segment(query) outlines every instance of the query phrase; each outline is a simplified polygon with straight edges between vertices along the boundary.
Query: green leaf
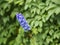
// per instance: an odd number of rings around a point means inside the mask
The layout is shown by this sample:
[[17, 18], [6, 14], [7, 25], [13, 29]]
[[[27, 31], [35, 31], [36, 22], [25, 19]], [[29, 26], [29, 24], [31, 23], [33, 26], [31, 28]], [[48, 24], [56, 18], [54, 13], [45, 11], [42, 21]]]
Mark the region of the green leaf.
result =
[[49, 37], [49, 35], [46, 39], [46, 42], [48, 42], [46, 43], [53, 42], [52, 38]]
[[38, 33], [37, 29], [35, 28], [32, 29], [33, 34], [37, 35]]
[[36, 9], [37, 14], [40, 14], [40, 9]]
[[32, 11], [30, 12], [35, 14], [36, 12], [36, 8], [32, 8], [31, 10]]
[[60, 25], [60, 15], [56, 15], [55, 18], [57, 20], [57, 24]]
[[9, 17], [5, 17], [4, 16], [3, 21], [6, 25], [7, 20], [8, 21], [9, 21]]
[[34, 27], [37, 27], [39, 25], [38, 21], [33, 22], [35, 23]]
[[24, 7], [25, 10], [27, 10], [29, 6], [26, 4]]
[[36, 43], [36, 38], [34, 37], [30, 39], [32, 40], [29, 42], [31, 42], [30, 45], [38, 45], [37, 41]]
[[15, 0], [14, 0], [14, 4], [23, 5], [24, 1], [25, 0], [17, 0], [19, 1]]
[[56, 15], [60, 13], [60, 7], [57, 7], [55, 12], [56, 14]]
[[15, 8], [12, 12], [10, 16], [13, 20], [15, 16], [18, 12], [18, 8]]
[[46, 22], [46, 17], [47, 19], [46, 15], [43, 15], [42, 17], [42, 21], [45, 22]]
[[55, 32], [53, 36], [54, 40], [55, 38], [59, 39], [60, 33]]
[[29, 3], [33, 0], [28, 0], [30, 1], [26, 0], [26, 3]]
[[47, 10], [52, 10], [56, 8], [57, 6], [56, 5], [51, 3], [46, 9]]
[[60, 4], [60, 0], [50, 0], [53, 2], [57, 4]]
[[42, 33], [41, 32], [43, 31], [42, 28], [39, 27], [38, 30], [38, 32]]
[[39, 21], [39, 26], [42, 27], [43, 26], [43, 22], [41, 21]]
[[14, 1], [12, 0], [5, 0], [9, 2], [7, 3], [12, 3]]
[[50, 17], [51, 16], [54, 14], [55, 10], [55, 9], [51, 10], [50, 11], [49, 9], [48, 14], [46, 17], [46, 22]]
[[17, 12], [12, 12], [10, 16], [13, 20]]
[[0, 15], [3, 16], [4, 14], [4, 10], [0, 10]]
[[41, 16], [37, 15], [36, 17], [35, 15], [35, 20], [39, 20], [37, 21], [41, 20]]
[[35, 26], [34, 25], [34, 22], [36, 21], [32, 21], [31, 23], [31, 27]]
[[49, 33], [51, 35], [53, 35], [54, 31], [52, 30], [50, 30]]
[[46, 0], [46, 5], [48, 6], [50, 2], [50, 0]]

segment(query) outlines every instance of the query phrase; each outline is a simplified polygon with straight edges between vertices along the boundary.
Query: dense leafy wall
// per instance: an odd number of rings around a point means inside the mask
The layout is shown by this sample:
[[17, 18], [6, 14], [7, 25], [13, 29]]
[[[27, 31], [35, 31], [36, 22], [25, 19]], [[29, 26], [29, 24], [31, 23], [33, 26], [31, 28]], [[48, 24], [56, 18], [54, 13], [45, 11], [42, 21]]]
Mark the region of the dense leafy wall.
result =
[[[60, 45], [60, 0], [0, 0], [0, 45]], [[22, 13], [26, 19], [29, 24], [31, 28], [31, 31], [25, 33], [22, 27], [21, 27], [16, 19], [16, 15], [15, 17], [16, 13]]]

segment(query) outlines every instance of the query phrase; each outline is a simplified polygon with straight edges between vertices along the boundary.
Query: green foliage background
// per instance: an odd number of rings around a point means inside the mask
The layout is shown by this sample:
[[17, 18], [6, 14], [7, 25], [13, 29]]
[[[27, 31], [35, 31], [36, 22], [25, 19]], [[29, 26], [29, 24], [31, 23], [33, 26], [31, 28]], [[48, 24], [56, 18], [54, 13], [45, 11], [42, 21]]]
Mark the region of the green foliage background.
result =
[[[60, 45], [60, 0], [0, 0], [0, 45]], [[16, 19], [16, 13], [22, 13], [26, 19], [29, 24], [31, 28], [31, 31], [29, 31], [25, 33], [22, 27], [21, 27]]]

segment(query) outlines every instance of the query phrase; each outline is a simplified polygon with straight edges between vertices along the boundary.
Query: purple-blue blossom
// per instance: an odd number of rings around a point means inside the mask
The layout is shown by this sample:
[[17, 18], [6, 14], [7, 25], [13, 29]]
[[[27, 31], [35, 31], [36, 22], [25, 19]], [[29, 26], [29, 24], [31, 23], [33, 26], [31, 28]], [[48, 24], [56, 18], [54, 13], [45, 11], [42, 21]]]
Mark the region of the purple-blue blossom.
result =
[[23, 28], [25, 30], [30, 30], [30, 27], [23, 15], [21, 13], [17, 13], [19, 14], [16, 14], [16, 17], [20, 24]]

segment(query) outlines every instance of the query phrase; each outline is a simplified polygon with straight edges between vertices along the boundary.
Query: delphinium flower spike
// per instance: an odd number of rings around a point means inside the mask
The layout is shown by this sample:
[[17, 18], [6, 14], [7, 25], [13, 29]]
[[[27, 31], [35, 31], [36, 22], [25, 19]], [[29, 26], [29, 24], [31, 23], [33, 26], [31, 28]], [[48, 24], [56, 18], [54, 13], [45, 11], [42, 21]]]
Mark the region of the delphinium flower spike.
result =
[[18, 21], [22, 27], [25, 31], [28, 30], [30, 30], [30, 27], [23, 15], [21, 13], [17, 13], [19, 14], [16, 14], [16, 17]]

